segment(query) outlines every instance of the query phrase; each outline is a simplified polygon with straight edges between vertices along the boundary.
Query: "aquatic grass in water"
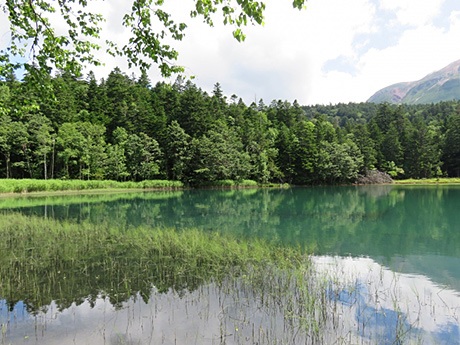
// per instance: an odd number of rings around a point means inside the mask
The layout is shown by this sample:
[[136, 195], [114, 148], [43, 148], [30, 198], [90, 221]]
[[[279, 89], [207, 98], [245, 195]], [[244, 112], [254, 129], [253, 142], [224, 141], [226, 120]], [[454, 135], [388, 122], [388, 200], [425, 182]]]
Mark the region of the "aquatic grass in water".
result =
[[395, 180], [394, 183], [398, 185], [430, 185], [435, 184], [433, 185], [440, 184], [460, 184], [460, 178], [455, 178], [449, 177], [451, 178], [440, 178], [418, 179], [413, 179]]
[[[240, 274], [248, 267], [263, 267], [269, 263], [275, 263], [278, 267], [293, 269], [298, 265], [308, 264], [308, 259], [301, 253], [289, 248], [278, 246], [259, 240], [250, 241], [234, 239], [217, 233], [207, 233], [197, 230], [154, 229], [143, 227], [132, 229], [118, 229], [102, 225], [95, 226], [88, 223], [76, 224], [14, 214], [0, 216], [0, 236], [5, 240], [0, 242], [1, 295], [8, 300], [29, 300], [33, 306], [47, 305], [61, 293], [71, 296], [70, 300], [85, 298], [90, 294], [96, 295], [103, 291], [110, 291], [115, 285], [138, 282], [129, 288], [133, 293], [141, 291], [148, 295], [153, 283], [160, 291], [188, 289], [192, 290], [202, 283], [212, 279], [218, 281], [229, 274]], [[29, 277], [48, 277], [50, 281], [35, 281]], [[42, 296], [35, 300], [31, 300], [31, 296]]]
[[143, 192], [130, 192], [126, 193], [125, 191], [118, 193], [100, 191], [88, 193], [84, 191], [76, 194], [59, 194], [43, 195], [29, 194], [21, 196], [7, 196], [0, 198], [0, 209], [7, 209], [28, 208], [38, 206], [50, 206], [78, 204], [96, 204], [112, 202], [121, 200], [126, 201], [137, 199], [148, 200], [148, 201], [165, 200], [180, 197], [184, 191], [178, 190], [168, 190], [166, 191], [157, 191], [153, 192], [149, 191]]
[[201, 187], [209, 187], [220, 188], [218, 187], [227, 188], [237, 188], [254, 187], [258, 187], [259, 185], [256, 181], [252, 180], [232, 180], [226, 179], [228, 180], [220, 180], [205, 182], [201, 184]]
[[[49, 344], [50, 339], [57, 338], [64, 344], [104, 344], [109, 339], [114, 343], [146, 343], [245, 344], [249, 343], [268, 344], [455, 344], [455, 336], [458, 305], [449, 293], [443, 294], [433, 287], [431, 297], [427, 301], [427, 286], [416, 282], [409, 286], [424, 286], [424, 291], [411, 301], [408, 293], [400, 293], [408, 278], [402, 278], [370, 260], [364, 262], [365, 276], [348, 275], [351, 269], [341, 266], [356, 260], [326, 262], [333, 274], [321, 270], [317, 257], [314, 262], [299, 249], [260, 239], [256, 240], [193, 229], [154, 228], [143, 226], [129, 228], [83, 223], [77, 224], [15, 214], [0, 216], [0, 308], [0, 323], [7, 326], [2, 337], [3, 343], [25, 344], [24, 334], [40, 343]], [[426, 334], [425, 319], [431, 317], [450, 327], [444, 334], [436, 333]], [[442, 301], [447, 301], [452, 316], [447, 315]], [[435, 302], [436, 295], [440, 296], [440, 302]]]
[[[219, 318], [222, 318], [222, 340], [232, 334], [234, 343], [247, 343], [251, 338], [253, 342], [270, 344], [275, 343], [291, 343], [298, 340], [320, 343], [325, 322], [329, 317], [324, 311], [326, 290], [313, 275], [309, 258], [298, 249], [279, 245], [268, 241], [239, 239], [216, 233], [208, 233], [197, 230], [156, 229], [141, 227], [126, 230], [106, 226], [96, 226], [88, 223], [76, 224], [14, 214], [0, 216], [0, 235], [4, 240], [0, 242], [0, 300], [4, 299], [10, 311], [16, 310], [18, 301], [23, 301], [28, 314], [41, 318], [51, 309], [61, 312], [88, 304], [93, 307], [105, 300], [117, 309], [122, 309], [133, 300], [140, 298], [145, 304], [160, 295], [177, 295], [192, 305], [197, 303], [193, 298], [201, 298], [206, 294], [218, 296]], [[209, 318], [216, 311], [209, 310]]]

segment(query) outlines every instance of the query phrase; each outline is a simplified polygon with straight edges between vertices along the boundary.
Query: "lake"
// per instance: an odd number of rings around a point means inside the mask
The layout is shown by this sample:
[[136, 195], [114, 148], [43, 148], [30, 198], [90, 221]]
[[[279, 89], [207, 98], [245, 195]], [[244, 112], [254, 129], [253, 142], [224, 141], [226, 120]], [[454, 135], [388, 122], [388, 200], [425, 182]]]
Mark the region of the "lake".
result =
[[[207, 281], [188, 289], [181, 290], [160, 286], [141, 270], [136, 273], [139, 284], [130, 285], [130, 293], [123, 297], [116, 285], [122, 283], [104, 269], [99, 272], [84, 269], [81, 275], [105, 276], [104, 292], [88, 285], [74, 272], [66, 276], [57, 268], [50, 285], [38, 278], [37, 289], [47, 295], [40, 304], [40, 296], [27, 296], [25, 292], [9, 299], [1, 293], [6, 289], [0, 285], [0, 302], [1, 344], [164, 344], [327, 343], [392, 344], [397, 343], [460, 344], [460, 186], [384, 186], [291, 188], [287, 189], [204, 190], [161, 192], [9, 197], [0, 199], [0, 210], [3, 214], [16, 213], [81, 224], [99, 224], [104, 227], [122, 227], [126, 233], [140, 226], [151, 228], [173, 228], [182, 231], [193, 228], [214, 232], [249, 241], [261, 239], [297, 248], [311, 254], [316, 277], [327, 282], [323, 285], [328, 311], [334, 315], [329, 317], [320, 340], [299, 332], [299, 320], [287, 322], [285, 312], [245, 287], [243, 280], [219, 282]], [[73, 284], [65, 283], [71, 274]]]

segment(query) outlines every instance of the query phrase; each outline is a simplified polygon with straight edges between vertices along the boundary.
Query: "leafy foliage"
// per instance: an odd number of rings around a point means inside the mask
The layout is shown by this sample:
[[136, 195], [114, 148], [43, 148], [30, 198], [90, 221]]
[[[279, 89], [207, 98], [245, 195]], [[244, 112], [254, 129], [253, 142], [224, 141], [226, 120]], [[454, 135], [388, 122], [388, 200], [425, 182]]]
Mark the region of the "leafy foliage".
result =
[[[0, 76], [4, 76], [22, 66], [30, 73], [38, 86], [51, 69], [67, 71], [74, 75], [80, 75], [82, 64], [100, 65], [101, 61], [97, 57], [97, 52], [105, 47], [110, 54], [122, 56], [127, 59], [129, 66], [138, 66], [143, 70], [150, 68], [152, 64], [158, 67], [162, 75], [167, 77], [184, 70], [173, 63], [178, 57], [178, 51], [170, 45], [171, 40], [179, 41], [183, 39], [188, 24], [175, 21], [173, 14], [165, 10], [165, 0], [132, 0], [131, 8], [123, 17], [121, 23], [109, 23], [113, 26], [120, 25], [131, 32], [126, 42], [119, 43], [112, 40], [104, 42], [101, 37], [103, 22], [107, 19], [102, 13], [95, 13], [94, 8], [101, 8], [100, 0], [62, 0], [58, 1], [48, 0], [33, 1], [17, 0], [5, 0], [4, 10], [8, 16], [11, 38], [9, 46], [0, 52]], [[202, 17], [205, 23], [212, 27], [217, 12], [221, 12], [224, 24], [233, 26], [233, 36], [239, 41], [243, 41], [245, 36], [241, 28], [249, 24], [263, 25], [264, 2], [249, 0], [232, 0], [228, 1], [216, 0], [207, 1], [196, 0], [190, 17]], [[302, 8], [306, 0], [295, 0], [292, 6], [298, 9]], [[16, 62], [18, 57], [30, 56], [30, 62]]]

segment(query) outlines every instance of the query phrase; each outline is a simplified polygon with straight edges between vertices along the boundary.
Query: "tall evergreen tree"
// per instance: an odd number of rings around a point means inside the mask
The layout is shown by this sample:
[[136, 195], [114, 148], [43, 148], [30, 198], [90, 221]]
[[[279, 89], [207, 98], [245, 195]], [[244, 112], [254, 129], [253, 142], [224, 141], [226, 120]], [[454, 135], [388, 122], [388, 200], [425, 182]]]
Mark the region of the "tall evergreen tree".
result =
[[192, 157], [190, 146], [191, 144], [191, 138], [180, 126], [178, 122], [174, 120], [168, 127], [168, 140], [166, 148], [166, 162], [168, 178], [174, 180], [178, 180], [186, 182], [186, 179], [189, 168], [189, 164]]
[[180, 93], [180, 106], [173, 119], [177, 120], [182, 128], [190, 135], [194, 137], [198, 137], [207, 132], [212, 127], [215, 122], [212, 116], [209, 105], [210, 101], [210, 97], [194, 84], [187, 80], [183, 92]]
[[132, 86], [132, 82], [119, 68], [115, 68], [109, 75], [105, 84], [107, 95], [107, 106], [105, 112], [108, 119], [107, 130], [111, 142], [112, 140], [112, 132], [118, 127], [123, 127], [130, 133], [135, 131], [134, 123], [130, 117], [132, 108], [130, 108], [133, 103], [133, 99], [130, 90]]
[[447, 128], [445, 136], [445, 141], [443, 159], [445, 163], [444, 166], [448, 176], [455, 177], [460, 176], [460, 112], [456, 112], [451, 115], [448, 120], [447, 124]]
[[[90, 115], [88, 120], [92, 123], [101, 125], [108, 126], [110, 119], [109, 115], [107, 111], [108, 103], [106, 88], [106, 84], [104, 80], [102, 80], [99, 85], [94, 74], [91, 70], [87, 77], [87, 84], [88, 84], [85, 103], [86, 101], [87, 108], [86, 108]], [[79, 120], [84, 120], [80, 118]]]
[[441, 153], [439, 128], [433, 125], [427, 125], [419, 116], [414, 122], [413, 128], [409, 137], [409, 141], [406, 147], [406, 157], [404, 161], [404, 171], [408, 177], [417, 178], [430, 178], [434, 176], [439, 175], [441, 166], [440, 157], [440, 151]]

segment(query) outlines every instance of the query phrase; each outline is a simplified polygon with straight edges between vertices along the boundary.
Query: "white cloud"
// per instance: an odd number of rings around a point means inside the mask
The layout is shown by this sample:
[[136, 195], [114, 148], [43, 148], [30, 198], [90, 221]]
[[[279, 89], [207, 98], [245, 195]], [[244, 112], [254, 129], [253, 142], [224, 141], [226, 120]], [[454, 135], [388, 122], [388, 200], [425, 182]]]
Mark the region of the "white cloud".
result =
[[368, 97], [374, 92], [381, 88], [400, 81], [413, 81], [418, 80], [430, 73], [444, 67], [450, 63], [460, 58], [460, 47], [458, 44], [458, 37], [460, 37], [460, 15], [453, 13], [451, 17], [451, 25], [448, 31], [444, 28], [438, 28], [432, 25], [426, 25], [405, 31], [397, 45], [381, 50], [372, 49], [362, 56], [361, 61], [362, 66], [360, 79], [367, 80], [372, 87], [369, 91]]
[[[460, 58], [460, 48], [457, 43], [460, 36], [460, 12], [455, 11], [450, 14], [450, 26], [442, 28], [433, 26], [431, 22], [440, 11], [441, 1], [436, 1], [432, 3], [409, 1], [382, 1], [380, 6], [387, 10], [393, 10], [398, 20], [391, 24], [400, 28], [393, 31], [401, 35], [393, 44], [381, 49], [370, 48], [366, 51], [354, 55], [356, 73], [352, 74], [335, 71], [325, 72], [316, 84], [316, 90], [313, 95], [314, 103], [331, 103], [354, 101], [364, 101], [379, 89], [397, 82], [417, 80], [434, 71], [439, 69]], [[361, 47], [355, 44], [355, 52], [366, 46], [366, 44], [361, 43]], [[405, 16], [412, 11], [414, 17], [410, 20]], [[374, 19], [378, 19], [381, 15], [378, 11]], [[404, 25], [412, 24], [409, 28]], [[379, 35], [380, 39], [386, 35]], [[343, 48], [344, 53], [349, 51]], [[460, 4], [457, 5], [460, 11]]]
[[[302, 104], [364, 101], [379, 89], [395, 82], [416, 80], [460, 58], [460, 47], [457, 42], [460, 35], [460, 3], [449, 1], [449, 7], [443, 6], [447, 0], [327, 0], [311, 0], [307, 2], [307, 9], [303, 11], [294, 10], [288, 0], [267, 0], [265, 27], [250, 26], [244, 29], [248, 39], [243, 43], [237, 43], [232, 36], [232, 28], [223, 25], [217, 15], [214, 28], [210, 28], [199, 19], [190, 19], [189, 14], [193, 3], [189, 0], [173, 0], [165, 3], [165, 9], [170, 11], [176, 20], [186, 21], [189, 25], [183, 42], [173, 42], [180, 54], [178, 63], [185, 66], [187, 74], [196, 76], [195, 83], [209, 92], [218, 81], [227, 95], [236, 94], [248, 103], [263, 98], [266, 104], [275, 99], [297, 100]], [[129, 1], [121, 0], [104, 1], [101, 8], [107, 17], [102, 38], [109, 38], [123, 43], [127, 42], [129, 31], [119, 26], [123, 12], [130, 9]], [[106, 77], [117, 65], [130, 75], [125, 60], [113, 58], [101, 53], [99, 58], [106, 63], [104, 67], [94, 69], [98, 77]], [[438, 14], [451, 19], [442, 21], [443, 26], [433, 22]], [[161, 79], [157, 70], [149, 73], [153, 83]], [[331, 61], [346, 61], [339, 70], [333, 70], [334, 66]], [[5, 43], [5, 33], [2, 37], [2, 47]]]
[[428, 23], [440, 13], [441, 6], [445, 0], [380, 0], [380, 7], [385, 10], [395, 11], [397, 18], [402, 25], [423, 25]]
[[453, 11], [449, 17], [450, 21], [451, 32], [456, 33], [460, 32], [460, 10], [458, 11]]
[[254, 97], [261, 98], [268, 102], [274, 99], [287, 99], [291, 101], [297, 99], [301, 102], [315, 102], [323, 76], [321, 70], [324, 63], [341, 55], [354, 56], [352, 43], [356, 33], [372, 31], [372, 18], [376, 9], [365, 0], [353, 0], [347, 3], [333, 0], [313, 0], [308, 3], [307, 11], [294, 11], [288, 2], [267, 2], [266, 27], [250, 27], [245, 29], [247, 40], [240, 45], [230, 37], [230, 29], [219, 25], [212, 29], [199, 27], [197, 23], [192, 23], [190, 28], [192, 33], [188, 36], [181, 47], [180, 63], [190, 68], [191, 72], [197, 76], [197, 83], [208, 89], [218, 80], [223, 86], [224, 91], [242, 96], [247, 102], [253, 101]]

